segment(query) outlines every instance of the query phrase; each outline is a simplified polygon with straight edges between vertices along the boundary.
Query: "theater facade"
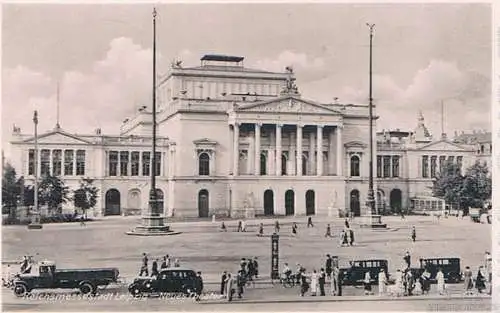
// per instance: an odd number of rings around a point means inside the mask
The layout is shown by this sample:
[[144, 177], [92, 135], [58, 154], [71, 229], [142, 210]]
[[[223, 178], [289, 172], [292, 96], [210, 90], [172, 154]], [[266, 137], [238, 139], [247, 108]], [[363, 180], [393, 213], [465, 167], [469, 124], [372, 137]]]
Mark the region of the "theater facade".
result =
[[[147, 206], [151, 170], [157, 174], [157, 186], [166, 216], [208, 217], [214, 215], [246, 216], [265, 215], [271, 216], [302, 215], [338, 216], [340, 212], [348, 211], [355, 215], [368, 213], [364, 204], [368, 190], [369, 162], [369, 127], [368, 104], [321, 103], [302, 97], [296, 84], [293, 69], [289, 68], [280, 73], [250, 69], [243, 65], [244, 57], [204, 55], [198, 67], [185, 67], [179, 62], [172, 64], [169, 74], [161, 79], [158, 90], [157, 112], [158, 134], [156, 163], [152, 165], [151, 150], [152, 118], [150, 109], [141, 106], [133, 116], [124, 121], [118, 135], [105, 135], [97, 128], [94, 134], [70, 134], [59, 127], [38, 136], [39, 152], [38, 173], [60, 176], [70, 188], [77, 188], [80, 177], [91, 177], [99, 191], [98, 203], [93, 213], [97, 216], [106, 215], [140, 214]], [[433, 140], [420, 115], [415, 131], [406, 132], [383, 132], [374, 137], [374, 171], [377, 206], [384, 211], [407, 209], [411, 198], [429, 191], [428, 187], [442, 162], [456, 162], [465, 166], [477, 159], [477, 150], [472, 145], [453, 142], [444, 136], [438, 140]], [[14, 126], [11, 142], [11, 163], [28, 184], [33, 182], [34, 166], [34, 139], [32, 134], [24, 134]], [[72, 204], [64, 204], [64, 210], [73, 211]]]

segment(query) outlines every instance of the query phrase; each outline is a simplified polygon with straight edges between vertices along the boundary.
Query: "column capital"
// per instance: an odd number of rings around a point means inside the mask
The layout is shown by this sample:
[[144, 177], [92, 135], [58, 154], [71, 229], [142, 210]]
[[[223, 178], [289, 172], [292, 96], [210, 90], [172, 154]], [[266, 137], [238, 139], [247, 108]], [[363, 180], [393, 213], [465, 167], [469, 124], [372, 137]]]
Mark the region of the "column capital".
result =
[[234, 127], [238, 127], [241, 126], [242, 123], [238, 121], [234, 121], [236, 122], [231, 122], [230, 125]]
[[256, 128], [258, 125], [258, 127], [262, 127], [263, 123], [259, 122], [257, 123], [255, 123]]
[[317, 124], [316, 127], [319, 128], [324, 128], [325, 126], [326, 125]]
[[276, 126], [277, 127], [281, 128], [285, 125], [283, 123], [277, 123], [275, 124]]
[[303, 128], [305, 125], [305, 123], [298, 123], [296, 124], [297, 128]]

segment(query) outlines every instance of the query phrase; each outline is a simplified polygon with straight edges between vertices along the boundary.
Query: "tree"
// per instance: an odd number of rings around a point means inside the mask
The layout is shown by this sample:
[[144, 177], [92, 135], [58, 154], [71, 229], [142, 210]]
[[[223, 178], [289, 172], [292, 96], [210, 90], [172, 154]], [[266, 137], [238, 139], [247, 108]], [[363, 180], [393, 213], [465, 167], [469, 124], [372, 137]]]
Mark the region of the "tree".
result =
[[5, 212], [3, 209], [1, 213], [8, 213], [12, 217], [15, 213], [20, 194], [20, 189], [19, 180], [16, 179], [16, 172], [10, 163], [6, 163], [3, 169], [2, 186], [2, 208], [5, 208]]
[[73, 200], [74, 198], [74, 206], [81, 209], [85, 217], [87, 217], [87, 211], [92, 208], [94, 208], [97, 203], [98, 188], [93, 185], [94, 180], [89, 178], [81, 178], [80, 185], [79, 189], [75, 190]]
[[491, 188], [492, 184], [487, 165], [477, 162], [467, 169], [465, 175], [460, 174], [460, 168], [455, 164], [450, 163], [445, 166], [442, 173], [437, 176], [433, 183], [433, 195], [444, 199], [448, 203], [458, 203], [461, 209], [467, 212], [469, 207], [482, 207], [486, 201], [491, 198]]
[[48, 175], [44, 176], [39, 186], [39, 205], [47, 205], [50, 214], [56, 212], [60, 213], [59, 210], [60, 205], [67, 202], [70, 198], [69, 197], [69, 189], [60, 178], [55, 176]]

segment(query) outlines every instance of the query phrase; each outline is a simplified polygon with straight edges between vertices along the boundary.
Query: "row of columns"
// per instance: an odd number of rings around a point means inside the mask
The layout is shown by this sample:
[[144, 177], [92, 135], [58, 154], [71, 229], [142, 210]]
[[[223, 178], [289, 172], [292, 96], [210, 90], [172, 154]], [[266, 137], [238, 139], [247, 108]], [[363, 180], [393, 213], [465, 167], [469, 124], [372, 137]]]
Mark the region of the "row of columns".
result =
[[[260, 160], [261, 154], [261, 143], [260, 145], [262, 123], [254, 123], [254, 138], [255, 146], [253, 158], [253, 163], [254, 175], [260, 175], [261, 169], [261, 164]], [[274, 175], [281, 176], [282, 162], [282, 130], [283, 124], [275, 124], [275, 162], [276, 166]], [[323, 176], [323, 125], [314, 125], [317, 127], [316, 142], [316, 176]], [[302, 176], [302, 155], [303, 129], [304, 125], [296, 124], [296, 135], [296, 176]], [[238, 171], [239, 163], [239, 143], [240, 123], [234, 123], [233, 126], [233, 175], [239, 175]], [[336, 172], [338, 176], [342, 176], [343, 159], [342, 128], [337, 125], [336, 130], [337, 139], [336, 142], [337, 162], [336, 166], [337, 170]], [[314, 150], [312, 150], [310, 155], [313, 156]]]

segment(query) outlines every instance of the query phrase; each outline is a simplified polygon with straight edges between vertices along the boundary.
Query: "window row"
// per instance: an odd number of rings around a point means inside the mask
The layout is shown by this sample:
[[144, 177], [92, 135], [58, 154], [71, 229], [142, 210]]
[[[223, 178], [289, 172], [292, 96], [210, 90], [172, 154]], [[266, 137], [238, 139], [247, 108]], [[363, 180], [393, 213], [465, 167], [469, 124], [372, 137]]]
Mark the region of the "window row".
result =
[[389, 156], [377, 156], [377, 178], [381, 178], [400, 177], [400, 156], [393, 156], [387, 155]]
[[[108, 156], [108, 176], [149, 176], [152, 163], [151, 152], [127, 151], [109, 151]], [[162, 152], [155, 152], [155, 158], [154, 170], [155, 176], [161, 176]]]
[[[39, 153], [37, 165], [39, 169], [39, 175], [44, 176], [50, 175], [57, 176], [65, 175], [66, 176], [85, 176], [86, 150], [66, 150], [56, 149], [52, 150], [48, 149], [42, 149]], [[30, 149], [28, 153], [28, 175], [35, 175], [35, 149]]]
[[421, 169], [421, 176], [424, 178], [435, 178], [439, 172], [440, 174], [447, 164], [456, 164], [459, 170], [461, 171], [463, 162], [463, 156], [432, 156], [424, 155], [421, 160], [422, 164]]

